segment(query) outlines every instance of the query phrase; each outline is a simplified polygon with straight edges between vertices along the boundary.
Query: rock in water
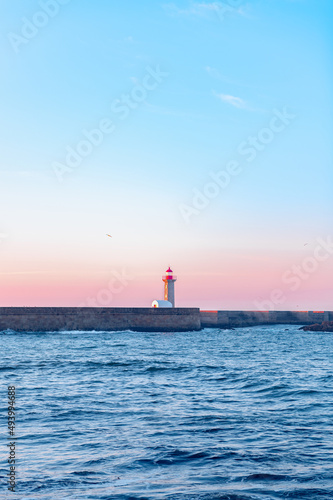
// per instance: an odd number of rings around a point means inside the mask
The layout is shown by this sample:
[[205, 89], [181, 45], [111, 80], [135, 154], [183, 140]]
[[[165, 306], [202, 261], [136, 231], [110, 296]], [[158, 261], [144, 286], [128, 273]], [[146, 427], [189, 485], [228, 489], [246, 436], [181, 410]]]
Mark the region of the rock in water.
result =
[[327, 322], [328, 321], [318, 324], [308, 325], [301, 328], [301, 330], [308, 331], [314, 331], [329, 332], [333, 332], [333, 321]]

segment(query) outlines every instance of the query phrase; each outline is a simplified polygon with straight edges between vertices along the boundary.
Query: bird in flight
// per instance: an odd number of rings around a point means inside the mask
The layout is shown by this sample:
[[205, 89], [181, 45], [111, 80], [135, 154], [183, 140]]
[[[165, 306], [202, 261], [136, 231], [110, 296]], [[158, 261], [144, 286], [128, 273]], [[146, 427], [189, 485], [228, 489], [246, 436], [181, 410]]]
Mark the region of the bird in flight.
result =
[[112, 238], [113, 237], [109, 234], [106, 234], [107, 236]]

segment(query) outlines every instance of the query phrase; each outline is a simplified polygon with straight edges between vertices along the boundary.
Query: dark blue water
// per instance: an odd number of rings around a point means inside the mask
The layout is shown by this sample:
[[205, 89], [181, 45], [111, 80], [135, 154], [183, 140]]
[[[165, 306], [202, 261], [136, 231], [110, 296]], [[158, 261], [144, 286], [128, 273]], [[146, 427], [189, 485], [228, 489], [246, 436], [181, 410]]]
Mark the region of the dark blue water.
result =
[[0, 334], [1, 362], [1, 430], [4, 444], [6, 437], [6, 394], [8, 385], [16, 385], [17, 409], [17, 455], [18, 459], [17, 494], [8, 492], [5, 478], [8, 468], [6, 447], [1, 444], [1, 498], [38, 499], [228, 499], [232, 500], [309, 499], [333, 499], [333, 379], [332, 366], [333, 334], [302, 332], [296, 327], [277, 326], [224, 331], [216, 329], [185, 333], [81, 332]]

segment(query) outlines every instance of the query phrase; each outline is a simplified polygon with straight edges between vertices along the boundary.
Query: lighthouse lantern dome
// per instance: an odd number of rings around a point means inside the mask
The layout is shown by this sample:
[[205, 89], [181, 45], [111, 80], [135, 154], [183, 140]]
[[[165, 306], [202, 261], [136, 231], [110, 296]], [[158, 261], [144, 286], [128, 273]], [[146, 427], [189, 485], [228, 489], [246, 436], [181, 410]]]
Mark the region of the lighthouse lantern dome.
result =
[[169, 267], [166, 272], [166, 277], [172, 278], [173, 272], [170, 267]]

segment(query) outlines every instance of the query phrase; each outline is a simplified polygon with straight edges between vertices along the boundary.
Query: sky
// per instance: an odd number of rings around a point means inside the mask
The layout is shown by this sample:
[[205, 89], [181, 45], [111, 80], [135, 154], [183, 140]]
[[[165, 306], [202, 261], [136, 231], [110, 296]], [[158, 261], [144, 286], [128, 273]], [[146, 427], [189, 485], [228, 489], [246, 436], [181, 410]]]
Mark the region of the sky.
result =
[[332, 133], [332, 38], [330, 22], [333, 6], [330, 0], [175, 1], [43, 0], [4, 2], [0, 24], [1, 98], [0, 131], [1, 150], [0, 171], [0, 306], [117, 306], [150, 307], [153, 300], [164, 298], [162, 276], [169, 265], [177, 276], [175, 287], [176, 306], [206, 309], [289, 310], [332, 310], [333, 246], [332, 209], [333, 202]]

